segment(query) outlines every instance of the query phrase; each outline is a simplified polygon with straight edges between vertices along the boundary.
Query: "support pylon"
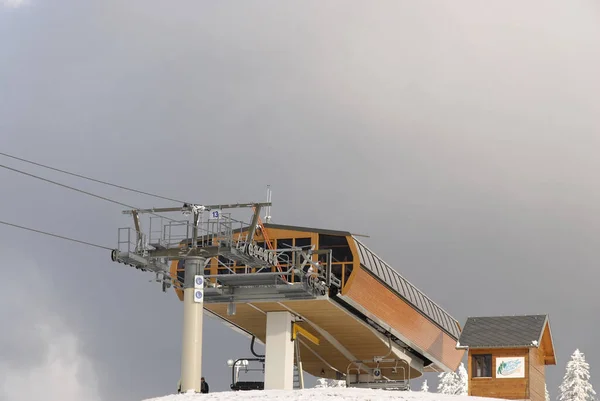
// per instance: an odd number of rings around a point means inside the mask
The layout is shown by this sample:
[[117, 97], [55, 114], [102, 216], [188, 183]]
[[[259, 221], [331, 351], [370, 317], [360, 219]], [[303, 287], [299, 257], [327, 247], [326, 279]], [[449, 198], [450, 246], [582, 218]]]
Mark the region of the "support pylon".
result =
[[185, 263], [184, 302], [182, 350], [181, 365], [181, 391], [186, 392], [192, 390], [199, 393], [201, 389], [202, 353], [203, 309], [203, 274], [202, 276], [204, 265], [206, 259], [202, 257], [186, 257]]

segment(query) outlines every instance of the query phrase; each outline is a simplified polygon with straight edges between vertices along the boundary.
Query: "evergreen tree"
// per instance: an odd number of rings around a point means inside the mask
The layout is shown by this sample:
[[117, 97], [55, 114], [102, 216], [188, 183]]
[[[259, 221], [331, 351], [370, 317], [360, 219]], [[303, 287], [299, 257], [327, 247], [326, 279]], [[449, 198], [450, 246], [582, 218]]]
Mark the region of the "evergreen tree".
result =
[[344, 380], [339, 380], [323, 378], [318, 378], [316, 384], [315, 383], [315, 388], [323, 388], [342, 387], [346, 387], [346, 381]]
[[328, 379], [324, 378], [318, 378], [316, 383], [315, 388], [324, 388], [329, 387]]
[[329, 379], [329, 386], [327, 387], [346, 387], [346, 382], [345, 380], [341, 380]]
[[438, 377], [440, 378], [438, 386], [438, 393], [445, 394], [452, 394], [450, 395], [456, 394], [459, 388], [458, 383], [459, 379], [457, 374], [454, 372], [443, 372]]
[[561, 401], [591, 401], [595, 400], [596, 391], [595, 393], [590, 382], [589, 365], [585, 360], [585, 355], [578, 350], [580, 349], [576, 349], [566, 367], [566, 372], [564, 376], [563, 381], [559, 388], [559, 395], [558, 399]]
[[457, 392], [454, 394], [461, 395], [468, 395], [468, 374], [466, 368], [465, 368], [463, 363], [461, 361], [461, 363], [458, 370], [457, 383]]
[[423, 384], [422, 382], [421, 391], [424, 392], [428, 392], [429, 388], [427, 382], [427, 380], [424, 380]]

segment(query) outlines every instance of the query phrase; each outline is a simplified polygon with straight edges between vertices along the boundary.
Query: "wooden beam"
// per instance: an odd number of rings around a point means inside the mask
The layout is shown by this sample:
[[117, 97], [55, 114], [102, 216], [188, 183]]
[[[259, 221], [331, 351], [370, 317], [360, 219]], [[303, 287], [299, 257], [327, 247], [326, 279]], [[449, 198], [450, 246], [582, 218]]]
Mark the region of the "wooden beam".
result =
[[313, 322], [282, 303], [278, 301], [278, 304], [295, 315], [300, 317], [309, 325], [320, 335], [329, 342], [343, 355], [350, 361], [355, 361], [359, 359], [357, 358], [333, 336], [328, 332]]
[[293, 341], [297, 339], [297, 335], [299, 334], [303, 336], [308, 340], [313, 343], [313, 344], [318, 345], [320, 344], [320, 340], [315, 336], [306, 330], [295, 323], [293, 323], [292, 337]]

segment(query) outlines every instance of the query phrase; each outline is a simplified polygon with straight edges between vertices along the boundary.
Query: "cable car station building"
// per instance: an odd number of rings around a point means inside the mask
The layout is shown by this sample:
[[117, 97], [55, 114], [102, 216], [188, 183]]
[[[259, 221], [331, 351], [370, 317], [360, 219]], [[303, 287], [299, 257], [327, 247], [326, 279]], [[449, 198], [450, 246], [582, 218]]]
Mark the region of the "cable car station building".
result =
[[[266, 344], [265, 388], [292, 389], [292, 369], [301, 354], [302, 369], [314, 376], [336, 379], [346, 378], [349, 385], [369, 387], [388, 387], [391, 382], [400, 387], [406, 387], [410, 379], [421, 376], [423, 372], [439, 372], [457, 369], [464, 352], [454, 348], [460, 332], [459, 323], [349, 232], [264, 223], [254, 234], [255, 243], [252, 252], [260, 257], [271, 249], [277, 250], [277, 264], [253, 266], [248, 260], [235, 261], [223, 255], [208, 262], [203, 271], [208, 284], [204, 291], [204, 309], [228, 325]], [[312, 250], [312, 256], [302, 264], [295, 260], [294, 249]], [[172, 265], [172, 273], [184, 282], [185, 265], [181, 261]], [[294, 328], [308, 334], [299, 338], [299, 349], [296, 353], [291, 339]], [[323, 285], [317, 292], [306, 291], [307, 278], [309, 285]], [[234, 239], [246, 237], [248, 228], [234, 233]], [[183, 290], [176, 288], [179, 297], [183, 301]]]

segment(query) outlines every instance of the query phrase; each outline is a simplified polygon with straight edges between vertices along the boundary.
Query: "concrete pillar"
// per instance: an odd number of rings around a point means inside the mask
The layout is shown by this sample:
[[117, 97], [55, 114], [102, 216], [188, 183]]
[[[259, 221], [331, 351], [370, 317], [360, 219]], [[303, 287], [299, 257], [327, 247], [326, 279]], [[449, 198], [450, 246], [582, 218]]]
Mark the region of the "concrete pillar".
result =
[[190, 257], [185, 260], [184, 301], [182, 350], [181, 365], [181, 391], [186, 392], [192, 390], [199, 393], [201, 380], [202, 350], [203, 310], [203, 300], [204, 296], [203, 287], [203, 271], [205, 258], [199, 257]]
[[294, 344], [292, 340], [292, 327], [293, 315], [286, 311], [267, 312], [266, 345], [265, 350], [265, 389], [270, 389], [293, 390], [293, 384]]

